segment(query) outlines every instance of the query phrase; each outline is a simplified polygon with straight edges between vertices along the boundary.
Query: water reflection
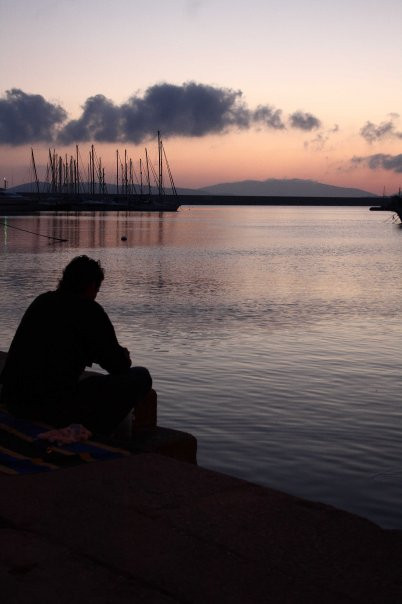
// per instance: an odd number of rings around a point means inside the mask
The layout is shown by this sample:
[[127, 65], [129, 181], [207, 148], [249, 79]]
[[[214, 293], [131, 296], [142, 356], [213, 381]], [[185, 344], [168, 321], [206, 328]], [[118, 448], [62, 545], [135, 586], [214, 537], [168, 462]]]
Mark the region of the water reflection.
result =
[[402, 272], [401, 231], [364, 208], [186, 208], [174, 214], [122, 213], [46, 214], [30, 217], [7, 217], [6, 223], [54, 237], [67, 238], [67, 243], [50, 243], [45, 238], [2, 227], [0, 264], [1, 309], [0, 340], [7, 349], [19, 317], [31, 299], [41, 291], [54, 288], [65, 264], [78, 252], [100, 258], [107, 272], [99, 297], [117, 328], [119, 339], [132, 350], [134, 359], [152, 369], [160, 400], [160, 423], [193, 432], [199, 439], [199, 463], [296, 494], [331, 503], [372, 518], [383, 525], [402, 528], [400, 460], [402, 455], [400, 386], [401, 300], [399, 277]]
[[[127, 238], [124, 245], [133, 246], [143, 246], [164, 245], [166, 236], [169, 244], [174, 236], [174, 229], [175, 221], [169, 220], [168, 214], [161, 212], [157, 213], [137, 212], [89, 212], [83, 213], [75, 212], [55, 213], [40, 213], [34, 216], [7, 216], [3, 218], [3, 246], [16, 251], [41, 251], [46, 244], [44, 239], [65, 240], [69, 247], [94, 248], [114, 247], [123, 245], [122, 237]], [[16, 229], [13, 233], [13, 238], [8, 237], [10, 229]]]

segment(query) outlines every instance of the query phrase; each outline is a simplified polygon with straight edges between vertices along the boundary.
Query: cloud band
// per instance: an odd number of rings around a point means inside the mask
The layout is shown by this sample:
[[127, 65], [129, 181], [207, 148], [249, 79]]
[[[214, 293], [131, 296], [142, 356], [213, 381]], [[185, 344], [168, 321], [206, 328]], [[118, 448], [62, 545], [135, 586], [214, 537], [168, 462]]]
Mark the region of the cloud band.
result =
[[398, 173], [402, 173], [402, 154], [393, 155], [387, 154], [375, 154], [365, 157], [353, 157], [351, 161], [352, 165], [356, 166], [363, 165], [373, 170], [381, 169]]
[[61, 106], [46, 101], [43, 96], [26, 93], [19, 89], [8, 90], [0, 101], [0, 144], [18, 145], [37, 142], [69, 144], [74, 142], [129, 142], [137, 144], [155, 136], [155, 130], [160, 129], [165, 137], [170, 136], [200, 137], [210, 134], [224, 133], [234, 128], [243, 129], [260, 126], [274, 130], [284, 130], [288, 127], [309, 131], [320, 127], [320, 121], [311, 114], [298, 111], [291, 115], [286, 125], [282, 117], [282, 111], [267, 104], [260, 105], [252, 111], [244, 101], [241, 91], [190, 82], [180, 85], [163, 83], [150, 86], [143, 95], [134, 95], [119, 106], [101, 94], [90, 97], [83, 104], [81, 117], [68, 121], [66, 112]]

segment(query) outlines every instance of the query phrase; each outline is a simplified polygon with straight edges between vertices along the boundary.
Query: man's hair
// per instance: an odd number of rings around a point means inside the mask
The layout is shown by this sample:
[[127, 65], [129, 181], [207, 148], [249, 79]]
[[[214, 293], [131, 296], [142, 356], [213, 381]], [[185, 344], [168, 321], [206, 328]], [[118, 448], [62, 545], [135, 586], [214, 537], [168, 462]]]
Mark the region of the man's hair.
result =
[[87, 286], [94, 282], [98, 288], [99, 288], [104, 278], [104, 270], [101, 266], [100, 262], [92, 259], [85, 255], [81, 255], [74, 258], [65, 268], [58, 285], [58, 291], [80, 294], [84, 292]]

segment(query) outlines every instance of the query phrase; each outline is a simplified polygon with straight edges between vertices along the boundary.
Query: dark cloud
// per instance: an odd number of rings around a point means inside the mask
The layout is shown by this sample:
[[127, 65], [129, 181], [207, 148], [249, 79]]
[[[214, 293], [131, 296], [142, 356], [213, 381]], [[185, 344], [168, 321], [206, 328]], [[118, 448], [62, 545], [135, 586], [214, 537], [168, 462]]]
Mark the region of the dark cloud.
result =
[[[161, 130], [165, 136], [201, 137], [205, 135], [224, 133], [234, 128], [247, 129], [256, 126], [279, 130], [285, 129], [281, 111], [266, 104], [251, 110], [242, 99], [242, 91], [189, 82], [182, 85], [162, 83], [151, 86], [142, 94], [136, 94], [120, 105], [100, 94], [88, 98], [84, 104], [79, 118], [67, 122], [67, 115], [63, 108], [48, 102], [42, 96], [27, 94], [20, 90], [7, 91], [5, 99], [0, 99], [0, 143], [22, 144], [35, 141], [56, 142], [67, 144], [78, 142], [124, 142], [137, 144], [154, 137], [156, 130]], [[319, 127], [320, 121], [309, 113], [296, 112], [290, 118], [290, 126], [307, 131]]]
[[384, 122], [377, 126], [373, 122], [367, 121], [365, 125], [361, 128], [360, 133], [361, 135], [367, 142], [372, 143], [383, 138], [390, 135], [394, 129], [394, 125], [392, 121]]
[[392, 137], [397, 138], [402, 138], [402, 133], [397, 131], [394, 121], [400, 116], [397, 114], [390, 114], [391, 119], [383, 122], [377, 125], [369, 121], [362, 127], [360, 131], [360, 135], [370, 144], [383, 139]]
[[166, 84], [158, 84], [147, 89], [143, 98], [131, 97], [128, 102], [122, 108], [126, 130], [125, 134], [129, 140], [136, 142], [154, 134], [156, 125], [163, 131], [165, 136], [175, 135], [200, 137], [207, 134], [223, 132], [233, 126], [243, 128], [249, 127], [249, 112], [241, 100], [242, 93], [231, 89], [219, 88], [190, 82], [181, 86]]
[[107, 142], [117, 141], [139, 143], [155, 135], [155, 129], [160, 129], [165, 136], [177, 136], [199, 137], [207, 134], [223, 132], [232, 127], [246, 128], [250, 127], [250, 112], [241, 100], [242, 92], [209, 86], [190, 82], [181, 86], [168, 84], [158, 84], [148, 88], [143, 96], [133, 96], [125, 103], [119, 106], [101, 95], [92, 97], [86, 101], [81, 118], [67, 124], [60, 134], [61, 141], [65, 143], [91, 140]]
[[282, 111], [280, 110], [276, 110], [271, 107], [267, 105], [259, 105], [252, 115], [253, 122], [257, 122], [262, 123], [270, 128], [277, 129], [284, 129], [285, 127], [281, 117]]
[[[241, 91], [190, 82], [180, 86], [164, 83], [158, 84], [148, 88], [143, 95], [134, 95], [121, 105], [116, 105], [101, 95], [89, 98], [83, 107], [83, 113], [79, 119], [69, 122], [60, 133], [60, 140], [65, 143], [94, 140], [101, 142], [131, 142], [137, 144], [155, 136], [155, 129], [160, 129], [165, 137], [174, 136], [199, 137], [209, 134], [216, 134], [225, 132], [232, 128], [248, 129], [256, 123], [272, 129], [285, 129], [281, 115], [282, 111], [267, 105], [261, 105], [251, 111], [243, 101]], [[310, 129], [320, 122], [309, 114], [300, 114], [299, 119], [303, 119], [304, 129]]]
[[17, 145], [40, 141], [49, 142], [53, 140], [56, 128], [66, 119], [67, 115], [64, 109], [58, 105], [47, 102], [41, 95], [28, 94], [19, 89], [14, 88], [5, 92], [5, 98], [0, 98], [0, 144], [6, 144]]
[[319, 119], [309, 113], [298, 111], [289, 116], [289, 120], [291, 127], [299, 129], [306, 131], [310, 131], [321, 127], [321, 123]]
[[371, 170], [381, 169], [391, 171], [397, 173], [402, 173], [402, 154], [395, 155], [383, 154], [376, 154], [365, 157], [353, 157], [351, 161], [352, 165], [358, 166], [359, 165], [363, 165], [368, 166]]
[[103, 95], [97, 95], [87, 99], [83, 107], [83, 113], [79, 119], [69, 121], [64, 127], [59, 134], [59, 142], [66, 144], [73, 142], [87, 141], [108, 142], [118, 141], [120, 139], [121, 127], [121, 110]]

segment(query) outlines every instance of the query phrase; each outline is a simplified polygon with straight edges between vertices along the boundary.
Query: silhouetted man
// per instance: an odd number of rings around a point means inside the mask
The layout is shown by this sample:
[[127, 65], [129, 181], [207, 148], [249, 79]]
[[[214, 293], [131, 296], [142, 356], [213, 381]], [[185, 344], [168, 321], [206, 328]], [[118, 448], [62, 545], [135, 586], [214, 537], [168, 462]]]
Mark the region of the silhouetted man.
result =
[[[92, 432], [109, 436], [136, 405], [146, 397], [152, 386], [152, 379], [147, 369], [142, 367], [132, 367], [129, 351], [119, 345], [112, 323], [104, 310], [95, 300], [104, 277], [104, 272], [99, 262], [85, 256], [78, 256], [67, 265], [56, 290], [41, 294], [34, 300], [25, 313], [13, 339], [1, 377], [2, 388], [2, 402], [6, 404], [10, 412], [19, 417], [41, 420], [56, 427], [63, 427], [71, 423], [80, 423]], [[107, 371], [109, 375], [99, 374], [81, 379], [84, 369], [95, 362]]]

